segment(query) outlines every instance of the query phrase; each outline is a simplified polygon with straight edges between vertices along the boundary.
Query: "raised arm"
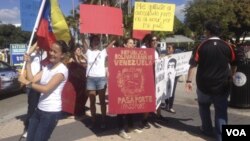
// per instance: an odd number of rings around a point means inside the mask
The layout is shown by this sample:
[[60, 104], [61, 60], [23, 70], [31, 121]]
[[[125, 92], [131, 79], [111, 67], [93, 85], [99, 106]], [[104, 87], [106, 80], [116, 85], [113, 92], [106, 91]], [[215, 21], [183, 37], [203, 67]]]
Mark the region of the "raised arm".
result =
[[29, 55], [35, 51], [38, 46], [36, 41], [30, 48], [28, 52], [27, 51], [27, 55], [28, 53]]
[[89, 48], [90, 44], [89, 46], [86, 40], [85, 35], [83, 35], [81, 39], [82, 39], [83, 49], [83, 54], [85, 54], [86, 53], [88, 48]]

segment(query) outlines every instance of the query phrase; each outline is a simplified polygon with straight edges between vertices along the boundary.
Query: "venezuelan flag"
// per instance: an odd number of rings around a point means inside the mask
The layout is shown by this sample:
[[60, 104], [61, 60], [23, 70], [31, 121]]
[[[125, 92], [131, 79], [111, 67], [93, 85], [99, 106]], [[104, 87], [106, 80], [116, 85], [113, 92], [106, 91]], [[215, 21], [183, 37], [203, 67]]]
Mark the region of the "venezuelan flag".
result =
[[54, 40], [63, 40], [67, 43], [68, 43], [71, 37], [70, 35], [69, 28], [66, 22], [63, 14], [59, 7], [58, 2], [57, 0], [46, 0], [45, 6], [43, 11], [39, 25], [36, 33], [38, 40], [38, 45], [42, 48], [48, 51], [53, 43], [56, 41]]

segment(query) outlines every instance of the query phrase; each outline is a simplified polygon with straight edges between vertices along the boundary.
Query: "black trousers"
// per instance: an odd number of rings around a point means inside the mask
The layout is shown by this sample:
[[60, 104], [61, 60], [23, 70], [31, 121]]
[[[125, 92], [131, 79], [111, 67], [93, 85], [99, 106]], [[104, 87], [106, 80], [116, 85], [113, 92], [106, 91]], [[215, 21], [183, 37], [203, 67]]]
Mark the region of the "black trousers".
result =
[[118, 126], [119, 130], [122, 130], [126, 128], [126, 126], [130, 127], [131, 129], [133, 126], [133, 114], [118, 114], [117, 117]]
[[173, 106], [175, 95], [176, 88], [178, 79], [180, 76], [176, 76], [175, 79], [173, 88], [172, 97], [169, 98], [165, 100], [166, 106], [168, 109], [174, 108], [173, 107]]
[[34, 89], [28, 88], [25, 90], [27, 91], [28, 101], [28, 107], [26, 119], [24, 122], [24, 130], [26, 131], [28, 128], [29, 124], [29, 120], [31, 116], [32, 116], [38, 105], [39, 100], [40, 96], [40, 92], [35, 91]]

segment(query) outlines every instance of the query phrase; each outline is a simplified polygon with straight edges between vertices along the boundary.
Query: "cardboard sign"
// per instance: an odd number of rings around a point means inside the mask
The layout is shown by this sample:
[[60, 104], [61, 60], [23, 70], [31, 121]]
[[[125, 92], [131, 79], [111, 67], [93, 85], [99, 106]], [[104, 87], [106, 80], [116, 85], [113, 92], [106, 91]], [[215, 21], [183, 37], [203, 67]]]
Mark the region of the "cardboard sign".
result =
[[133, 25], [133, 29], [140, 30], [162, 31], [173, 31], [174, 15], [175, 9], [175, 5], [173, 4], [152, 3], [147, 2], [135, 2], [134, 21]]
[[104, 34], [123, 35], [123, 27], [122, 16], [122, 12], [120, 8], [116, 8], [104, 6], [94, 5], [81, 4], [80, 7], [80, 33], [85, 33]]
[[136, 39], [142, 40], [144, 38], [146, 34], [150, 34], [151, 32], [152, 31], [142, 30], [133, 30], [133, 38]]
[[108, 87], [109, 99], [108, 108], [110, 114], [121, 114], [134, 113], [155, 112], [155, 93], [154, 70], [154, 66], [153, 68], [154, 60], [154, 49], [141, 49], [111, 48], [108, 52], [108, 66], [109, 70]]

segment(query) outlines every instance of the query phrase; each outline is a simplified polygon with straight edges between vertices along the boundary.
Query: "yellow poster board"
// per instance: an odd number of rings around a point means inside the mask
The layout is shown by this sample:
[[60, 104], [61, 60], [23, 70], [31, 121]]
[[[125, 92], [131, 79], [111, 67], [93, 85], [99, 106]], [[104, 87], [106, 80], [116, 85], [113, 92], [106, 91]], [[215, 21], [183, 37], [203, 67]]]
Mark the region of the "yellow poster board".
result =
[[173, 31], [174, 16], [175, 8], [175, 4], [166, 4], [160, 3], [140, 2], [135, 2], [135, 9], [134, 14], [133, 29], [136, 30], [142, 30], [161, 31]]

